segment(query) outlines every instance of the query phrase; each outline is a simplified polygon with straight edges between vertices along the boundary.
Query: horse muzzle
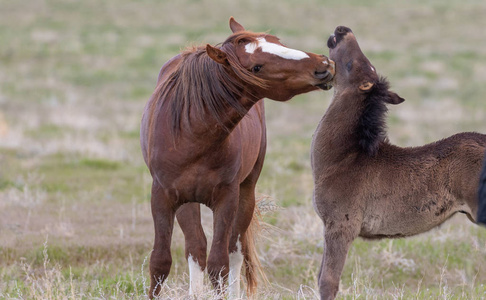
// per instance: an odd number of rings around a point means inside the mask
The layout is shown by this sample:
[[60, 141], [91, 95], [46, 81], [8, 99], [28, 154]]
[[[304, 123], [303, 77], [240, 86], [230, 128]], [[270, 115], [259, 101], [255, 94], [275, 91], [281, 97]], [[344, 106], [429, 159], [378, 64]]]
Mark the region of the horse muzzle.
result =
[[328, 58], [327, 62], [329, 66], [325, 71], [315, 71], [314, 74], [315, 78], [316, 78], [323, 81], [324, 82], [317, 85], [316, 86], [324, 90], [328, 90], [332, 88], [332, 86], [331, 82], [335, 74], [335, 62], [329, 59]]

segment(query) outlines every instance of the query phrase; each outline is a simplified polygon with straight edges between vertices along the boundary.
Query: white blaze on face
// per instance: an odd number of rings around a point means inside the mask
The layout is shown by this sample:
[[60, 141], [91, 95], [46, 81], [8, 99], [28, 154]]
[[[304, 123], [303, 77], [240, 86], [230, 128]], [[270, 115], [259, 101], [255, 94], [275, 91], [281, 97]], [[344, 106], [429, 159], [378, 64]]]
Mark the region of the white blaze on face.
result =
[[191, 254], [189, 254], [188, 259], [189, 270], [190, 280], [189, 294], [192, 295], [197, 295], [202, 293], [203, 291], [204, 286], [203, 281], [204, 277], [204, 273], [201, 269], [195, 258], [193, 258]]
[[285, 47], [284, 46], [268, 42], [267, 42], [265, 38], [257, 38], [257, 42], [250, 43], [244, 46], [247, 53], [253, 54], [257, 48], [261, 48], [262, 52], [264, 52], [276, 55], [285, 59], [300, 60], [306, 58], [310, 58], [305, 52], [298, 50]]
[[237, 250], [229, 254], [229, 268], [228, 283], [229, 299], [240, 298], [240, 278], [241, 270], [244, 258], [241, 249], [241, 244], [238, 236], [237, 245]]

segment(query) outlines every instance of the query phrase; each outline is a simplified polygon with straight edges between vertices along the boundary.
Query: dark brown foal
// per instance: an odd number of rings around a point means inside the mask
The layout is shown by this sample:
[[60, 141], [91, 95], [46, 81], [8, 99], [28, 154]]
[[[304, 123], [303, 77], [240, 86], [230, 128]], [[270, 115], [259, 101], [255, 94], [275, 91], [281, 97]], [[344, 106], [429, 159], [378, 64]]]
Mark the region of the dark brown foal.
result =
[[334, 94], [331, 104], [315, 132], [312, 145], [312, 166], [315, 186], [313, 202], [316, 211], [324, 223], [324, 250], [319, 277], [319, 286], [321, 299], [334, 299], [338, 291], [340, 278], [349, 248], [353, 240], [358, 237], [373, 239], [407, 237], [427, 231], [437, 226], [458, 212], [465, 213], [471, 221], [475, 221], [478, 206], [477, 195], [479, 175], [486, 146], [486, 135], [475, 133], [461, 133], [421, 147], [402, 148], [389, 143], [385, 128], [386, 104], [399, 104], [405, 100], [389, 89], [388, 81], [378, 76], [374, 67], [361, 51], [353, 32], [348, 28], [340, 26], [328, 40], [330, 58], [336, 63], [336, 74], [333, 80]]

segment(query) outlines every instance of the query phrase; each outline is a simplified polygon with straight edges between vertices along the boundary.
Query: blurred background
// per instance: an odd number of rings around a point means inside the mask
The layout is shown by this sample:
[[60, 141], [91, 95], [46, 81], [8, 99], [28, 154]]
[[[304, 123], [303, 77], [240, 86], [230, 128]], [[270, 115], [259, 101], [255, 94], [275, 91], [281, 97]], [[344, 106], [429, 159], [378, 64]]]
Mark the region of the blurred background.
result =
[[[53, 0], [16, 1], [0, 0], [0, 299], [144, 299], [148, 280], [147, 260], [153, 244], [153, 228], [149, 203], [151, 179], [143, 161], [139, 147], [139, 125], [143, 108], [154, 89], [160, 66], [187, 46], [223, 42], [231, 32], [228, 25], [230, 15], [251, 31], [264, 31], [278, 36], [287, 47], [328, 55], [326, 40], [337, 25], [345, 25], [353, 29], [363, 50], [380, 74], [388, 77], [393, 90], [406, 99], [405, 103], [390, 108], [388, 119], [389, 139], [400, 146], [419, 146], [465, 130], [486, 133], [486, 17], [486, 2], [481, 0], [342, 1], [334, 0], [199, 1]], [[265, 100], [269, 143], [265, 165], [257, 190], [274, 199], [263, 219], [266, 223], [259, 245], [260, 256], [271, 284], [260, 288], [257, 299], [317, 299], [317, 276], [322, 253], [322, 223], [313, 210], [311, 202], [313, 184], [309, 159], [311, 137], [331, 98], [332, 91], [315, 91], [283, 104]], [[350, 250], [342, 278], [339, 299], [478, 299], [486, 298], [486, 229], [477, 227], [461, 215], [453, 218], [440, 228], [413, 238], [375, 242], [356, 240]], [[170, 299], [187, 299], [188, 279], [182, 234], [176, 225], [172, 246], [173, 262], [171, 275], [164, 289]], [[205, 208], [204, 219], [207, 235], [211, 236], [211, 212]]]

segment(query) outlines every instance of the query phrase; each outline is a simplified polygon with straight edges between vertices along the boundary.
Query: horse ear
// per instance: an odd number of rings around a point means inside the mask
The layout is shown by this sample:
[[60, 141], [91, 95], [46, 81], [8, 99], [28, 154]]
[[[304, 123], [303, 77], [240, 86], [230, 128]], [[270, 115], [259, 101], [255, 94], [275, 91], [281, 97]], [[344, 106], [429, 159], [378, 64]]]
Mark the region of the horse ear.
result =
[[359, 89], [362, 91], [368, 91], [372, 88], [374, 84], [370, 82], [365, 82], [363, 83], [359, 86]]
[[230, 27], [233, 33], [239, 32], [241, 31], [245, 31], [245, 28], [240, 24], [232, 17], [230, 17], [229, 24]]
[[385, 101], [390, 104], [395, 104], [393, 105], [399, 104], [405, 101], [405, 99], [401, 97], [397, 94], [391, 91], [388, 92], [389, 96], [390, 97], [387, 97]]
[[209, 57], [219, 64], [227, 65], [228, 63], [227, 56], [225, 52], [224, 52], [220, 49], [207, 44], [206, 47], [206, 51]]

